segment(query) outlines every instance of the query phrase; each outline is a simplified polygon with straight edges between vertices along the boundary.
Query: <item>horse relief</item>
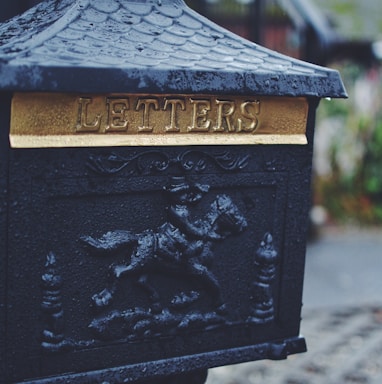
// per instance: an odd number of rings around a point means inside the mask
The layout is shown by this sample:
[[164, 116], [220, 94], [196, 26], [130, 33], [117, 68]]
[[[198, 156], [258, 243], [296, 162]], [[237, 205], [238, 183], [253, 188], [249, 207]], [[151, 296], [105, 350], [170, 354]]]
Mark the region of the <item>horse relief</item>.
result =
[[[194, 220], [191, 214], [191, 207], [197, 204], [209, 190], [208, 186], [200, 184], [190, 184], [182, 177], [172, 177], [169, 184], [163, 189], [171, 202], [167, 208], [167, 219], [160, 227], [147, 229], [140, 233], [124, 230], [109, 231], [100, 237], [82, 236], [81, 239], [92, 252], [100, 257], [113, 257], [117, 252], [124, 255], [124, 262], [110, 264], [105, 288], [91, 297], [95, 307], [101, 310], [111, 307], [116, 292], [124, 279], [134, 279], [146, 292], [150, 308], [146, 311], [141, 308], [133, 310], [128, 308], [122, 311], [110, 311], [108, 316], [94, 319], [90, 326], [98, 333], [107, 333], [109, 321], [113, 322], [130, 321], [135, 317], [140, 319], [132, 328], [138, 329], [139, 321], [149, 325], [152, 329], [154, 323], [174, 323], [179, 328], [184, 328], [191, 323], [205, 323], [220, 321], [225, 310], [225, 306], [219, 282], [211, 268], [214, 257], [214, 246], [229, 237], [244, 231], [247, 226], [246, 219], [227, 194], [218, 194], [210, 205], [208, 210], [201, 218]], [[201, 292], [196, 288], [188, 292], [177, 291], [170, 305], [163, 305], [157, 288], [150, 280], [150, 275], [154, 273], [169, 276], [186, 277], [207, 293], [211, 301], [212, 309], [209, 313], [198, 315], [187, 311], [187, 306], [200, 298]], [[171, 307], [177, 307], [177, 315], [172, 313]], [[180, 316], [179, 312], [180, 308], [185, 309]]]

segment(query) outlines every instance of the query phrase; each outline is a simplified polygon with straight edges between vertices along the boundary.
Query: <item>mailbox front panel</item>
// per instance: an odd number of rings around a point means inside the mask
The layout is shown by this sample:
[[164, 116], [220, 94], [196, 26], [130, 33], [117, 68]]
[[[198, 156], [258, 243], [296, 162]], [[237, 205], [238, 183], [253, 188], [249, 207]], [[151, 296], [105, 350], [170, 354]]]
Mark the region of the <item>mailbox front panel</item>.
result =
[[78, 382], [101, 382], [110, 377], [119, 382], [249, 360], [268, 358], [280, 359], [305, 349], [304, 340], [299, 335], [305, 241], [306, 218], [310, 170], [309, 145], [270, 146], [223, 146], [18, 149], [10, 151], [9, 180], [8, 241], [6, 293], [8, 307], [6, 319], [6, 377], [13, 382], [39, 378], [44, 382], [57, 375]]
[[217, 366], [267, 358], [280, 359], [307, 349], [299, 332], [310, 183], [314, 113], [320, 98], [347, 96], [338, 73], [277, 54], [230, 33], [187, 8], [183, 0], [105, 0], [99, 1], [47, 0], [1, 26], [0, 71], [0, 247], [3, 251], [0, 260], [0, 379], [7, 383], [110, 383], [145, 382]]

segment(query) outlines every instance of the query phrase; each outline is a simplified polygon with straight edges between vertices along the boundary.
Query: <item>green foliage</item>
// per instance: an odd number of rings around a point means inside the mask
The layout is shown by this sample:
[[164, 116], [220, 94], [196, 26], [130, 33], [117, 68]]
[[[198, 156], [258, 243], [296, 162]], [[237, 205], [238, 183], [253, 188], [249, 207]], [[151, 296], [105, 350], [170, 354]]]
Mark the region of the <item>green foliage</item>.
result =
[[288, 16], [284, 9], [280, 7], [279, 2], [275, 1], [267, 1], [265, 4], [265, 10], [264, 8], [265, 15], [268, 19], [273, 20], [275, 20], [280, 19], [278, 20], [288, 19]]
[[345, 14], [354, 13], [355, 11], [355, 5], [349, 2], [336, 2], [338, 3], [334, 3], [332, 7], [333, 11], [339, 14]]
[[327, 14], [328, 14], [336, 29], [339, 34], [347, 38], [359, 40], [371, 39], [372, 40], [382, 33], [382, 26], [380, 14], [380, 0], [368, 0], [364, 1], [356, 0], [314, 0], [314, 3]]
[[317, 128], [324, 122], [340, 121], [338, 132], [332, 136], [326, 153], [331, 166], [330, 172], [323, 175], [318, 175], [315, 180], [315, 188], [316, 202], [325, 206], [333, 220], [357, 222], [361, 224], [382, 224], [382, 79], [382, 70], [378, 68], [367, 69], [351, 64], [343, 64], [339, 68], [349, 95], [349, 99], [321, 103], [319, 110]]

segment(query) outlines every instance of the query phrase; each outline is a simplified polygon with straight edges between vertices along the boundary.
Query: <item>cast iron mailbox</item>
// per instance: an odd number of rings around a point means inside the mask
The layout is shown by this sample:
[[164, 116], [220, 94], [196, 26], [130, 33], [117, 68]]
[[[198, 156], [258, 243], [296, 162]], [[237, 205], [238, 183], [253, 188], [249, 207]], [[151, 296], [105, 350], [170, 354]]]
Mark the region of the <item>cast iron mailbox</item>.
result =
[[216, 366], [266, 358], [283, 360], [287, 355], [305, 351], [305, 340], [299, 333], [315, 107], [322, 97], [346, 97], [338, 72], [290, 59], [239, 38], [196, 14], [180, 0], [64, 0], [45, 2], [0, 26], [1, 148], [0, 269], [0, 346], [1, 356], [0, 377], [6, 382], [119, 383], [153, 379], [207, 369]]

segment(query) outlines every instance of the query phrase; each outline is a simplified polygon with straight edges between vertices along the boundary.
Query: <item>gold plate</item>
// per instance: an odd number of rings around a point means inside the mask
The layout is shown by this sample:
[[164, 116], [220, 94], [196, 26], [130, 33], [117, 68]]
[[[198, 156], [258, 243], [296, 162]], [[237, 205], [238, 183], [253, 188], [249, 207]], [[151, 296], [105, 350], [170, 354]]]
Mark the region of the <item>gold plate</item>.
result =
[[307, 144], [306, 131], [308, 104], [306, 98], [278, 97], [189, 95], [149, 95], [125, 94], [95, 95], [44, 93], [15, 93], [12, 102], [10, 138], [11, 146], [17, 148], [70, 147], [147, 146], [182, 145], [226, 145], [259, 144]]

